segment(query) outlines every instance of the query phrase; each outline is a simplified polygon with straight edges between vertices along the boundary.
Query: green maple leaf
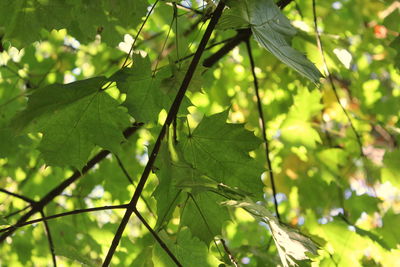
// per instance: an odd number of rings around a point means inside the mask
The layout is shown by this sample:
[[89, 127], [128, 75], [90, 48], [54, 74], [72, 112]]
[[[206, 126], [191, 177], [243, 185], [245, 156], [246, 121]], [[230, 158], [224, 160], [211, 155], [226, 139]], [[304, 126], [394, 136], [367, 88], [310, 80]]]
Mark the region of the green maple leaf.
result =
[[290, 40], [296, 33], [295, 28], [291, 25], [289, 20], [283, 15], [273, 0], [245, 0], [241, 1], [230, 1], [231, 10], [226, 10], [227, 14], [221, 22], [221, 28], [235, 28], [250, 27], [253, 33], [255, 39], [261, 46], [269, 51], [273, 54], [281, 61], [315, 83], [317, 83], [322, 76], [318, 69], [303, 54], [291, 47]]
[[107, 80], [103, 76], [62, 85], [55, 84], [36, 90], [29, 98], [27, 108], [14, 118], [13, 125], [18, 131], [39, 132], [44, 133], [39, 148], [47, 164], [60, 166], [71, 165], [78, 168], [83, 167], [96, 144], [108, 150], [115, 151], [124, 139], [122, 132], [129, 124], [129, 115], [119, 107], [119, 103], [101, 89]]
[[[157, 212], [158, 216], [156, 228], [162, 227], [168, 223], [177, 204], [180, 202], [183, 207], [181, 215], [181, 224], [188, 226], [193, 235], [197, 237], [208, 245], [216, 235], [220, 234], [223, 223], [229, 219], [229, 215], [226, 209], [221, 207], [218, 203], [222, 201], [221, 197], [209, 191], [219, 191], [217, 183], [214, 181], [205, 177], [200, 172], [184, 160], [179, 147], [175, 147], [171, 138], [161, 148], [156, 164], [159, 183], [153, 195], [157, 202]], [[192, 192], [183, 203], [183, 190], [189, 190]]]
[[252, 132], [245, 130], [243, 124], [231, 124], [226, 122], [228, 111], [227, 111], [207, 117], [204, 117], [198, 126], [190, 135], [183, 138], [181, 146], [185, 160], [202, 173], [215, 180], [216, 182], [225, 184], [232, 187], [236, 187], [259, 196], [262, 194], [262, 185], [260, 177], [263, 171], [263, 167], [247, 154], [252, 150], [258, 148], [261, 142]]

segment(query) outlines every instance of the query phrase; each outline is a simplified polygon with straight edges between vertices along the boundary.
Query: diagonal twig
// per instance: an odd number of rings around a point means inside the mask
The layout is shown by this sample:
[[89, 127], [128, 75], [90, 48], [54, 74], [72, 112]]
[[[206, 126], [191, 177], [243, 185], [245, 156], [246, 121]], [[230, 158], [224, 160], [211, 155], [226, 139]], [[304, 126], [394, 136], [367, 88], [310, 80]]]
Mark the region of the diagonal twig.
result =
[[240, 267], [239, 266], [237, 261], [231, 252], [226, 244], [225, 240], [221, 238], [220, 240], [222, 244], [224, 249], [233, 265], [236, 267]]
[[318, 30], [318, 25], [316, 11], [316, 1], [312, 0], [313, 19], [314, 21], [314, 28], [316, 35], [317, 46], [322, 58], [323, 62], [325, 75], [327, 76], [330, 83], [336, 99], [346, 117], [353, 132], [356, 138], [356, 140], [360, 150], [360, 156], [365, 159], [365, 156], [362, 149], [362, 142], [361, 137], [355, 128], [353, 121], [348, 112], [345, 108], [340, 101], [339, 94], [338, 96], [338, 91], [333, 80], [333, 78], [329, 70], [324, 53], [324, 50], [320, 34]]
[[[46, 235], [48, 240], [50, 252], [52, 257], [53, 265], [55, 267], [57, 267], [57, 264], [55, 252], [54, 245], [51, 233], [50, 228], [47, 221], [45, 220], [43, 221], [45, 230], [47, 235]], [[42, 218], [46, 217], [44, 211], [43, 213], [43, 209], [42, 211], [40, 211]]]
[[25, 196], [15, 193], [9, 191], [5, 189], [0, 188], [0, 192], [22, 200], [32, 205], [32, 204], [36, 202], [35, 201]]
[[[117, 154], [114, 154], [118, 164], [120, 168], [131, 185], [135, 186], [135, 183], [134, 183], [132, 178], [123, 164], [121, 160]], [[152, 210], [150, 205], [146, 199], [141, 195], [141, 198], [148, 210], [151, 214], [154, 218], [155, 217], [155, 213]]]
[[0, 229], [0, 233], [5, 232], [25, 226], [33, 224], [40, 222], [49, 220], [66, 216], [89, 212], [105, 210], [118, 209], [126, 209], [128, 204], [121, 204], [123, 205], [106, 206], [90, 208], [82, 209], [77, 209], [72, 211], [56, 214], [41, 218], [28, 221], [10, 226], [6, 228]]
[[183, 266], [172, 252], [159, 236], [152, 228], [147, 222], [143, 216], [141, 215], [139, 211], [135, 210], [134, 209], [134, 213], [143, 224], [153, 236], [165, 252], [167, 253], [177, 266]]

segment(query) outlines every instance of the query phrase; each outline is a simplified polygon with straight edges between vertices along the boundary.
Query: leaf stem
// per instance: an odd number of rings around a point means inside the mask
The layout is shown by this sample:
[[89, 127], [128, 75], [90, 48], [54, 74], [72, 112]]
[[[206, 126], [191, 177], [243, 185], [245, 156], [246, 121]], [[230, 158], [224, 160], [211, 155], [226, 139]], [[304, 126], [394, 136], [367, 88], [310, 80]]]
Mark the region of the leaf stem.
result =
[[142, 30], [147, 22], [147, 21], [157, 4], [158, 4], [159, 0], [155, 0], [157, 1], [154, 3], [146, 16], [145, 20], [144, 20], [139, 29], [138, 32], [137, 32], [133, 42], [127, 56], [126, 57], [121, 68], [121, 69], [129, 65], [130, 64], [127, 64], [128, 61], [130, 56], [132, 53], [137, 40]]
[[201, 209], [193, 195], [190, 193], [188, 193], [188, 195], [192, 200], [202, 219], [210, 235], [212, 236], [214, 244], [215, 244], [216, 248], [218, 251], [222, 259], [222, 257], [223, 257], [221, 252], [219, 248], [217, 243], [214, 238], [214, 234], [210, 226], [207, 221], [206, 217], [203, 213]]
[[327, 76], [330, 83], [336, 99], [347, 119], [354, 134], [356, 138], [356, 140], [360, 150], [360, 156], [365, 159], [365, 156], [362, 149], [362, 143], [361, 138], [355, 127], [353, 122], [352, 119], [347, 111], [340, 101], [340, 98], [338, 94], [338, 91], [333, 80], [333, 78], [329, 70], [324, 53], [324, 50], [319, 31], [318, 30], [318, 25], [316, 11], [316, 1], [312, 0], [313, 19], [314, 23], [314, 28], [316, 35], [317, 46], [322, 58], [324, 67], [325, 75]]
[[[46, 235], [48, 240], [50, 252], [52, 257], [53, 265], [55, 267], [57, 267], [57, 263], [55, 253], [54, 245], [51, 233], [50, 228], [47, 221], [45, 220], [43, 221], [45, 230], [47, 235]], [[40, 213], [42, 217], [42, 218], [46, 217], [44, 211], [43, 213], [43, 209]]]
[[257, 100], [257, 105], [258, 113], [260, 121], [260, 126], [262, 133], [263, 138], [265, 147], [266, 161], [267, 161], [268, 171], [272, 189], [274, 204], [276, 215], [279, 220], [281, 220], [280, 215], [278, 209], [278, 203], [276, 197], [277, 192], [275, 184], [274, 173], [272, 167], [272, 163], [270, 157], [270, 152], [269, 143], [266, 132], [266, 124], [263, 112], [262, 102], [260, 97], [258, 80], [255, 71], [255, 64], [253, 56], [249, 39], [247, 39], [246, 44], [247, 49], [250, 62], [253, 79], [254, 87]]
[[[130, 183], [132, 185], [136, 187], [136, 186], [124, 165], [123, 164], [121, 160], [118, 156], [117, 154], [114, 154], [118, 164], [123, 173]], [[145, 205], [148, 210], [153, 217], [156, 217], [150, 206], [150, 205], [146, 199], [141, 195], [141, 198]]]

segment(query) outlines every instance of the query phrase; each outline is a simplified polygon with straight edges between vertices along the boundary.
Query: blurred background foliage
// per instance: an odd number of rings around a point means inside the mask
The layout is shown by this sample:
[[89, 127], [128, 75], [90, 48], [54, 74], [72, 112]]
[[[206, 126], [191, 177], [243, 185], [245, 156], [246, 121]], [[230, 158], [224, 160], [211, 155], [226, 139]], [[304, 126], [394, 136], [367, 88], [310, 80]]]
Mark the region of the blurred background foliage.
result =
[[[400, 260], [400, 181], [400, 120], [400, 78], [399, 1], [369, 0], [329, 0], [316, 2], [317, 20], [327, 64], [340, 100], [339, 104], [328, 79], [322, 79], [317, 86], [286, 66], [251, 39], [266, 124], [281, 220], [311, 236], [321, 247], [312, 264], [316, 266], [396, 266]], [[70, 167], [47, 166], [37, 149], [42, 137], [40, 133], [16, 135], [8, 125], [13, 117], [27, 106], [27, 97], [37, 89], [55, 83], [69, 83], [97, 76], [111, 77], [121, 67], [147, 11], [154, 1], [0, 1], [0, 189], [0, 228], [14, 224], [30, 203], [2, 191], [14, 192], [37, 201], [74, 172]], [[245, 44], [241, 43], [210, 68], [200, 68], [187, 94], [189, 107], [179, 115], [177, 128], [187, 132], [186, 122], [193, 129], [206, 116], [229, 110], [228, 122], [240, 123], [261, 138], [253, 81]], [[135, 188], [120, 168], [121, 162], [136, 184], [148, 158], [147, 154], [167, 113], [165, 108], [153, 115], [159, 120], [147, 123], [115, 151], [45, 207], [44, 214], [49, 215], [79, 209], [128, 203]], [[160, 1], [139, 35], [135, 50], [149, 57], [152, 69], [166, 70], [174, 78], [162, 82], [161, 89], [178, 87], [190, 59], [174, 62], [195, 52], [206, 25], [204, 18], [212, 8], [211, 1]], [[172, 240], [177, 232], [186, 245], [181, 253], [193, 253], [193, 266], [214, 266], [220, 262], [231, 263], [221, 244], [222, 237], [241, 266], [275, 266], [281, 263], [267, 226], [257, 222], [243, 210], [229, 210], [218, 238], [207, 246], [180, 225], [181, 208], [178, 204], [160, 235]], [[59, 266], [100, 265], [124, 212], [118, 209], [67, 216], [49, 221]], [[42, 223], [23, 227], [1, 245], [0, 266], [51, 266], [51, 257], [46, 231]], [[138, 219], [132, 217], [113, 260], [113, 266], [167, 266], [164, 253]], [[291, 45], [305, 54], [324, 73], [325, 66], [317, 45], [311, 0], [295, 0], [282, 10], [298, 31]], [[158, 221], [157, 202], [153, 195], [159, 180], [152, 174], [137, 208], [152, 226]], [[203, 58], [210, 56], [223, 45], [218, 43], [235, 36], [235, 30], [216, 30], [209, 43], [216, 45], [205, 52]], [[272, 212], [274, 208], [268, 172], [260, 177], [264, 184], [262, 201]], [[121, 104], [127, 98], [113, 84], [106, 92]], [[249, 154], [266, 168], [264, 148], [260, 146]], [[356, 135], [341, 106], [347, 111], [356, 131]], [[96, 147], [92, 156], [101, 149]], [[174, 2], [178, 12], [174, 14]]]

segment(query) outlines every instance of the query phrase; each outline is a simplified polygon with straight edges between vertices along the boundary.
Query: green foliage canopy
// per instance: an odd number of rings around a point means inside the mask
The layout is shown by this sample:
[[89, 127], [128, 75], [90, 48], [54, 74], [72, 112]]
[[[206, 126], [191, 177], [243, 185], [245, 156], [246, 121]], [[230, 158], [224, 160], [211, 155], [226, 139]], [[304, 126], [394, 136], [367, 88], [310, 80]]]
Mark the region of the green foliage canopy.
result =
[[140, 0], [113, 1], [47, 0], [0, 0], [0, 266], [97, 266], [102, 265], [129, 266], [395, 266], [400, 260], [400, 231], [398, 227], [400, 207], [400, 151], [398, 146], [400, 129], [399, 16], [399, 1], [297, 1], [283, 0], [275, 3], [271, 0], [182, 1]]

